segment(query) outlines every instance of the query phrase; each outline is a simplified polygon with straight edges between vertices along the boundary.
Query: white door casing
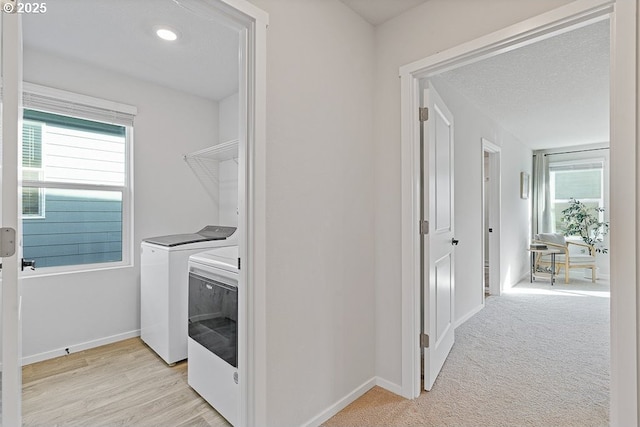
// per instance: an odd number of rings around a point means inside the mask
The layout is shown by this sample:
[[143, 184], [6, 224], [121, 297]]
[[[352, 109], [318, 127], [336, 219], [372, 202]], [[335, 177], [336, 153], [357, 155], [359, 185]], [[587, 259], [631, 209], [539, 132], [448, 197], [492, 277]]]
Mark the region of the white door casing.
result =
[[21, 17], [16, 11], [16, 2], [6, 3], [1, 17], [2, 51], [2, 60], [1, 69], [3, 86], [2, 97], [2, 150], [1, 161], [2, 177], [1, 199], [2, 227], [15, 229], [15, 251], [11, 256], [2, 256], [2, 426], [18, 426], [22, 424], [21, 411], [22, 375], [21, 352], [21, 281], [18, 267], [22, 257], [20, 244], [21, 224], [19, 213], [21, 206], [18, 189], [21, 181], [19, 177], [21, 156], [18, 149], [21, 138], [22, 110], [21, 105], [22, 83], [22, 58]]
[[267, 424], [266, 367], [266, 295], [265, 287], [266, 265], [265, 209], [266, 121], [266, 31], [270, 15], [247, 0], [174, 0], [179, 4], [200, 16], [205, 16], [238, 31], [240, 35], [239, 57], [240, 65], [239, 88], [239, 156], [238, 160], [239, 174], [238, 227], [239, 255], [242, 267], [239, 274], [239, 282], [244, 290], [238, 297], [238, 317], [246, 320], [238, 328], [238, 363], [241, 370], [240, 391], [240, 426], [259, 426]]
[[429, 337], [429, 343], [424, 352], [424, 387], [426, 391], [431, 389], [454, 343], [455, 254], [454, 217], [454, 138], [453, 133], [454, 129], [453, 116], [433, 87], [424, 90], [423, 103], [428, 108], [429, 116], [423, 133], [423, 165], [427, 166], [423, 173], [424, 205], [424, 212], [428, 213], [429, 229], [423, 245], [424, 266], [423, 277], [424, 301], [423, 330]]

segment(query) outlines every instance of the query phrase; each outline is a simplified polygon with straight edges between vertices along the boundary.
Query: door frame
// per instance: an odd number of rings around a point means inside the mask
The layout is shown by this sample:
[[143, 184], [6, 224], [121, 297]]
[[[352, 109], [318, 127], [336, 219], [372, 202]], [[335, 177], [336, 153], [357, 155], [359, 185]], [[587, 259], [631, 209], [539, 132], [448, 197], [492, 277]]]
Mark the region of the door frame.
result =
[[637, 1], [579, 0], [479, 38], [406, 65], [400, 68], [401, 88], [401, 238], [402, 339], [401, 343], [402, 381], [401, 388], [403, 396], [410, 399], [420, 396], [420, 350], [419, 346], [420, 320], [419, 175], [419, 124], [418, 115], [420, 80], [457, 67], [475, 62], [610, 16], [611, 22], [611, 139], [610, 143], [612, 171], [611, 178], [611, 252], [616, 254], [611, 263], [611, 282], [621, 284], [611, 289], [611, 392], [610, 419], [612, 425], [636, 425], [638, 421], [638, 380], [637, 253], [636, 242], [639, 237], [636, 210], [627, 207], [636, 206], [639, 199], [636, 170], [638, 161], [637, 136]]
[[265, 290], [266, 274], [265, 262], [266, 254], [265, 222], [266, 214], [265, 200], [266, 154], [266, 33], [269, 17], [266, 12], [245, 0], [203, 0], [216, 9], [224, 20], [220, 22], [240, 31], [239, 130], [238, 233], [240, 270], [239, 281], [244, 292], [240, 292], [238, 298], [238, 317], [246, 320], [246, 325], [240, 324], [238, 330], [238, 365], [240, 369], [240, 426], [263, 426], [267, 423], [266, 397], [266, 294]]
[[[482, 150], [482, 169], [483, 173], [482, 178], [484, 180], [484, 153], [489, 153], [489, 187], [488, 192], [490, 196], [488, 211], [488, 219], [493, 231], [494, 238], [490, 240], [489, 247], [489, 291], [492, 296], [499, 296], [502, 292], [502, 286], [500, 262], [501, 220], [501, 148], [486, 138], [481, 138]], [[488, 230], [485, 228], [486, 197], [484, 181], [482, 180], [482, 200], [483, 204], [482, 215], [483, 238], [482, 251], [483, 263], [486, 257], [485, 250], [485, 243], [489, 236]], [[485, 293], [483, 284], [483, 305]], [[482, 281], [484, 285], [484, 276]]]
[[[22, 44], [21, 17], [18, 13], [3, 12], [0, 21], [2, 40], [2, 77], [4, 86], [2, 92], [2, 141], [1, 145], [2, 155], [2, 190], [11, 190], [2, 192], [1, 202], [2, 210], [2, 227], [14, 228], [16, 235], [20, 236], [21, 225], [18, 213], [21, 206], [18, 193], [21, 182], [18, 165], [21, 158], [18, 148], [22, 133], [21, 127], [22, 121]], [[1, 292], [2, 342], [2, 411], [0, 423], [4, 425], [22, 425], [22, 368], [21, 309], [21, 279], [18, 267], [22, 254], [20, 238], [15, 244], [15, 254], [1, 258], [3, 263]], [[16, 3], [12, 1], [13, 8], [15, 12]]]

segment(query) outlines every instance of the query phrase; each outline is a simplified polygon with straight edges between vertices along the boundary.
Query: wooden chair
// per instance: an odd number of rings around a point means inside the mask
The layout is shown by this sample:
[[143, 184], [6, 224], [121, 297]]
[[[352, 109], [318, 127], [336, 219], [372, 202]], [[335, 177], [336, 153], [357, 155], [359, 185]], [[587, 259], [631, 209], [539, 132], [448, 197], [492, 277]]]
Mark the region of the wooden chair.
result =
[[[542, 233], [534, 236], [533, 243], [539, 243], [546, 244], [549, 249], [556, 249], [562, 252], [556, 255], [555, 264], [556, 268], [555, 275], [564, 267], [565, 283], [569, 284], [569, 273], [571, 268], [591, 269], [592, 273], [592, 282], [596, 282], [596, 267], [595, 250], [593, 246], [579, 241], [567, 240], [563, 234], [559, 233]], [[551, 268], [551, 255], [538, 254], [535, 259], [535, 268]], [[570, 249], [573, 245], [578, 251]]]

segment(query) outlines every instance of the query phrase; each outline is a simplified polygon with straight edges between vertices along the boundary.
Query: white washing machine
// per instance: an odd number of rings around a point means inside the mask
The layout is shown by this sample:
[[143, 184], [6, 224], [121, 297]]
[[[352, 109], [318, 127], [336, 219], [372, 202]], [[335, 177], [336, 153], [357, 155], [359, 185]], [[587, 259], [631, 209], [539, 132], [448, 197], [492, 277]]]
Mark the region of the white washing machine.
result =
[[214, 248], [238, 244], [234, 227], [208, 226], [193, 234], [183, 234], [163, 236], [145, 239], [141, 244], [141, 338], [150, 347], [167, 363], [171, 365], [179, 361], [187, 358], [188, 278], [188, 260], [191, 255]]
[[240, 416], [239, 381], [244, 379], [238, 372], [238, 321], [243, 321], [238, 319], [238, 281], [239, 271], [237, 246], [219, 248], [193, 255], [189, 258], [189, 268], [188, 359], [188, 384], [233, 425], [237, 425]]

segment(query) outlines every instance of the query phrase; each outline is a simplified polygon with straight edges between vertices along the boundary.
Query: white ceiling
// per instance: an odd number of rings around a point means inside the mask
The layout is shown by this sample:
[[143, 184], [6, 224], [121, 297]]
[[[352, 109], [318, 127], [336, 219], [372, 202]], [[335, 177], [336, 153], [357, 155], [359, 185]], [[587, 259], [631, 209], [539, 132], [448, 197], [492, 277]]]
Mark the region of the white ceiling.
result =
[[378, 25], [401, 14], [410, 9], [418, 5], [426, 2], [428, 0], [340, 0], [361, 16], [367, 21], [373, 25]]
[[594, 143], [609, 142], [609, 66], [610, 62], [609, 21], [605, 20], [489, 59], [439, 75], [442, 79], [531, 148], [538, 149]]
[[[55, 0], [47, 4], [47, 12], [43, 14], [23, 14], [24, 48], [47, 51], [60, 56], [84, 62], [211, 99], [220, 100], [236, 92], [238, 87], [238, 34], [234, 31], [198, 16], [185, 9], [172, 0]], [[178, 31], [181, 38], [172, 43], [161, 40], [155, 36], [154, 29], [156, 25], [167, 25]]]
[[[47, 6], [47, 14], [23, 14], [25, 48], [49, 52], [215, 100], [220, 100], [236, 92], [238, 87], [238, 36], [236, 32], [191, 13], [179, 5], [180, 0], [56, 0]], [[609, 97], [609, 36], [608, 21], [604, 21], [440, 75], [442, 79], [533, 149], [608, 141]], [[427, 0], [341, 0], [374, 25], [394, 17]], [[175, 44], [161, 41], [154, 34], [154, 27], [163, 24], [178, 29], [181, 37]]]

